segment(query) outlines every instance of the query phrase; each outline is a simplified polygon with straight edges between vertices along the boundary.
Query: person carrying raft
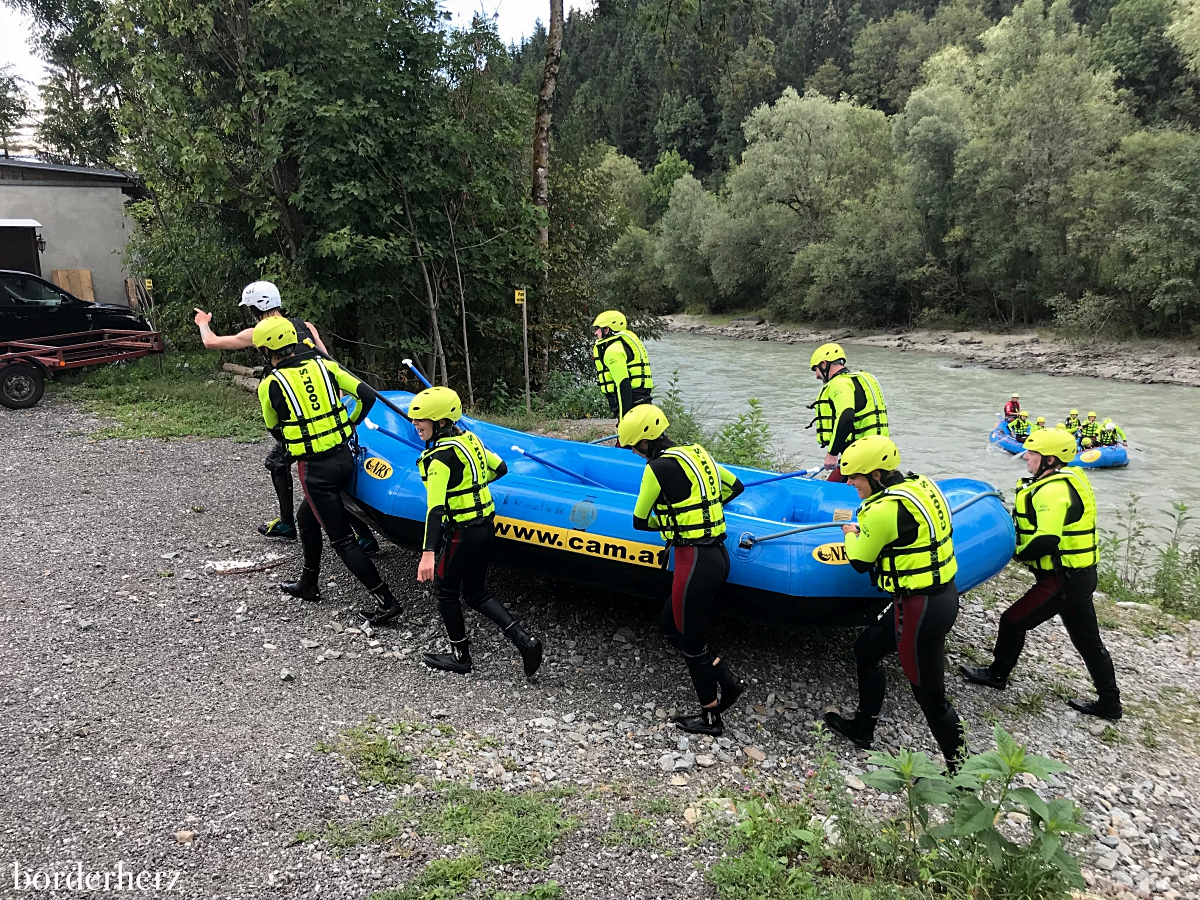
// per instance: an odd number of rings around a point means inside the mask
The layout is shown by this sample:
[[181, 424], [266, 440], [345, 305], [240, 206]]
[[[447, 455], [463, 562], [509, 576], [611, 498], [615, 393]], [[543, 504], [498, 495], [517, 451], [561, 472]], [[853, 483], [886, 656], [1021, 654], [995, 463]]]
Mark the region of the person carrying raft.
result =
[[619, 420], [635, 406], [652, 402], [653, 381], [651, 367], [645, 346], [637, 335], [628, 329], [626, 316], [618, 311], [610, 310], [598, 314], [593, 323], [595, 341], [592, 351], [599, 386], [605, 395], [613, 416]]
[[446, 628], [451, 648], [446, 654], [424, 654], [424, 662], [432, 668], [463, 674], [473, 671], [460, 593], [472, 609], [493, 621], [519, 650], [527, 678], [533, 676], [541, 665], [544, 650], [539, 639], [528, 634], [486, 587], [486, 576], [494, 544], [494, 505], [488, 485], [507, 474], [507, 465], [474, 435], [457, 427], [463, 409], [457, 392], [439, 385], [419, 392], [411, 401], [407, 414], [427, 448], [416, 462], [428, 497], [423, 547], [417, 571], [417, 582], [437, 581], [438, 609]]
[[[298, 580], [279, 584], [280, 589], [291, 596], [310, 601], [320, 600], [319, 573], [323, 546], [322, 529], [347, 568], [375, 598], [376, 606], [364, 615], [374, 622], [390, 621], [399, 615], [400, 605], [355, 537], [341, 495], [349, 490], [355, 476], [355, 462], [349, 446], [355, 427], [366, 416], [377, 398], [376, 392], [335, 363], [318, 357], [315, 350], [300, 344], [295, 326], [286, 317], [264, 317], [253, 329], [253, 343], [268, 355], [272, 369], [259, 383], [258, 394], [265, 425], [295, 461], [305, 500], [296, 519], [303, 552], [303, 570]], [[359, 400], [352, 416], [340, 398], [340, 390]]]
[[1004, 411], [1004, 418], [1006, 422], [1011, 422], [1016, 418], [1021, 409], [1018, 393], [1014, 392], [1011, 396], [1011, 399], [1005, 404]]
[[[266, 537], [293, 540], [298, 536], [295, 521], [291, 466], [294, 460], [278, 440], [267, 455], [264, 464], [270, 475], [278, 501], [279, 517], [258, 526], [258, 532]], [[274, 283], [267, 281], [256, 281], [244, 286], [239, 306], [249, 309], [259, 321], [269, 318], [284, 317], [280, 292]], [[234, 335], [217, 335], [211, 329], [212, 314], [195, 307], [194, 323], [198, 326], [202, 342], [206, 349], [223, 350], [239, 350], [254, 347], [253, 328], [247, 328]], [[301, 318], [289, 318], [297, 333], [299, 343], [326, 356], [328, 352], [315, 326]], [[367, 525], [347, 511], [348, 519], [360, 545], [370, 555], [379, 552], [379, 544]]]
[[870, 749], [885, 696], [886, 682], [883, 660], [898, 651], [904, 672], [950, 770], [955, 771], [964, 742], [962, 722], [945, 693], [944, 642], [957, 617], [959, 609], [950, 507], [939, 488], [925, 476], [899, 473], [900, 453], [890, 438], [875, 436], [854, 442], [842, 456], [840, 467], [861, 498], [857, 523], [843, 526], [846, 557], [857, 572], [871, 572], [874, 585], [893, 596], [890, 613], [861, 633], [854, 646], [858, 675], [859, 706], [852, 720], [831, 711], [824, 716], [828, 727], [863, 749]]
[[866, 372], [851, 372], [846, 366], [846, 354], [838, 343], [826, 343], [816, 348], [810, 359], [810, 368], [823, 386], [817, 398], [809, 408], [814, 409], [816, 415], [808, 427], [817, 426], [817, 443], [826, 450], [824, 467], [830, 471], [827, 481], [840, 482], [845, 480], [837, 466], [840, 455], [853, 441], [869, 436], [887, 436], [889, 432], [887, 410], [881, 386], [874, 376]]
[[1009, 427], [1012, 434], [1018, 441], [1024, 441], [1029, 435], [1031, 431], [1031, 426], [1028, 420], [1028, 413], [1024, 410], [1020, 410], [1016, 418], [1009, 423]]
[[1097, 512], [1093, 490], [1083, 470], [1068, 466], [1077, 453], [1074, 438], [1069, 434], [1051, 430], [1032, 436], [1024, 447], [1029, 477], [1019, 483], [1013, 514], [1017, 538], [1015, 557], [1031, 568], [1037, 582], [1001, 615], [992, 664], [984, 667], [962, 666], [959, 671], [971, 682], [1003, 690], [1023, 650], [1026, 633], [1059, 614], [1075, 648], [1083, 658], [1098, 693], [1097, 701], [1068, 700], [1068, 705], [1085, 714], [1119, 721], [1123, 713], [1113, 663], [1101, 637], [1092, 597], [1097, 585]]
[[1077, 409], [1071, 409], [1063, 424], [1064, 424], [1065, 428], [1073, 433], [1077, 432], [1081, 425], [1079, 418], [1079, 414]]
[[663, 636], [683, 653], [701, 708], [698, 715], [674, 717], [675, 724], [686, 732], [719, 736], [724, 732], [721, 714], [740, 697], [745, 687], [722, 658], [714, 656], [706, 643], [716, 611], [716, 598], [729, 573], [724, 505], [745, 490], [739, 479], [715, 461], [700, 444], [676, 446], [665, 433], [670, 423], [661, 409], [651, 404], [638, 406], [625, 415], [617, 427], [620, 444], [647, 460], [633, 516], [633, 528], [643, 531], [660, 531], [675, 554], [671, 595], [661, 611], [660, 625]]

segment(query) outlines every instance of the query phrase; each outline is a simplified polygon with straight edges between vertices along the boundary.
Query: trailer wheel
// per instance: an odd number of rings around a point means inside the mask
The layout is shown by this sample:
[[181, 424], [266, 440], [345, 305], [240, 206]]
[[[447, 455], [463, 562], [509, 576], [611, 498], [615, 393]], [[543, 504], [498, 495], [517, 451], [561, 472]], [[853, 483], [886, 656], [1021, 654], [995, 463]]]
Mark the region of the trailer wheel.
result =
[[44, 375], [38, 368], [27, 365], [15, 364], [0, 369], [0, 405], [10, 409], [24, 409], [34, 407], [43, 396], [45, 384]]

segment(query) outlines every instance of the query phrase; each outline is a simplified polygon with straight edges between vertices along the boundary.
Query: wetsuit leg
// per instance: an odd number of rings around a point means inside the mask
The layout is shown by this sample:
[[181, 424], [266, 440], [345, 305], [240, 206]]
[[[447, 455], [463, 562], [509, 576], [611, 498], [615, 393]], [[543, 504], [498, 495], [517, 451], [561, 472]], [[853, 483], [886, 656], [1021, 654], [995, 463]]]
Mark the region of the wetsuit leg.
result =
[[383, 581], [374, 565], [358, 545], [351, 530], [341, 495], [348, 488], [354, 473], [354, 460], [347, 447], [342, 447], [328, 455], [309, 460], [302, 458], [297, 460], [297, 472], [306, 501], [306, 507], [311, 513], [312, 519], [303, 514], [302, 521], [310, 524], [302, 533], [307, 561], [311, 541], [319, 548], [320, 532], [311, 525], [314, 519], [329, 538], [331, 544], [353, 575], [370, 591], [375, 592], [383, 585]]
[[1016, 666], [1028, 632], [1060, 612], [1065, 602], [1065, 578], [1056, 572], [1035, 572], [1036, 583], [1001, 615], [994, 652], [994, 661], [989, 667], [993, 674], [1006, 678]]
[[323, 547], [323, 542], [320, 524], [307, 499], [301, 505], [296, 518], [296, 523], [302, 548], [305, 569], [319, 571]]
[[672, 624], [680, 636], [678, 647], [682, 648], [701, 706], [709, 706], [718, 699], [718, 682], [712, 654], [707, 645], [707, 639], [716, 611], [716, 596], [728, 576], [730, 560], [723, 544], [679, 546], [675, 548], [675, 568], [672, 587]]
[[372, 531], [366, 522], [361, 518], [348, 511], [346, 513], [347, 520], [353, 533], [357, 538], [370, 537], [374, 536]]
[[897, 646], [895, 625], [890, 616], [882, 621], [867, 627], [857, 638], [854, 645], [859, 691], [859, 713], [872, 719], [877, 718], [882, 708], [886, 687], [886, 677], [882, 663], [885, 658], [896, 652]]
[[494, 542], [494, 525], [490, 522], [465, 528], [462, 583], [464, 600], [472, 609], [488, 618], [506, 632], [514, 622], [513, 617], [500, 601], [494, 597], [486, 587], [486, 578]]
[[462, 585], [465, 568], [462, 554], [466, 529], [458, 528], [444, 537], [440, 548], [435, 569], [436, 579], [436, 592], [439, 611], [446, 626], [449, 639], [456, 644], [466, 639], [465, 624], [459, 595]]
[[1095, 567], [1068, 571], [1064, 590], [1065, 602], [1060, 613], [1062, 621], [1075, 647], [1083, 659], [1096, 688], [1101, 701], [1119, 702], [1120, 694], [1116, 679], [1114, 665], [1101, 636], [1093, 601], [1093, 594], [1098, 580]]
[[961, 721], [945, 693], [944, 656], [945, 638], [957, 618], [959, 607], [957, 587], [952, 583], [933, 593], [911, 596], [897, 602], [895, 615], [897, 646], [903, 670], [911, 685], [916, 699], [947, 762], [953, 767], [964, 744]]
[[292, 478], [290, 468], [294, 460], [283, 444], [277, 441], [273, 449], [268, 453], [264, 464], [270, 475], [278, 500], [281, 522], [292, 524], [295, 520]]

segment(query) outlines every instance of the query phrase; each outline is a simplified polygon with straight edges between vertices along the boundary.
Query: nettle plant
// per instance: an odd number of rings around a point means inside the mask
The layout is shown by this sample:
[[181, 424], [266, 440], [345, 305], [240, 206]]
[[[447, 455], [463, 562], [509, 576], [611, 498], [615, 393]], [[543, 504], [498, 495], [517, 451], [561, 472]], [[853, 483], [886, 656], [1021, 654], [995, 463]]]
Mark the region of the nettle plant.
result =
[[[1091, 833], [1080, 821], [1082, 811], [1070, 798], [1045, 800], [1023, 782], [1026, 775], [1049, 782], [1068, 767], [1056, 760], [1030, 753], [999, 725], [994, 728], [995, 749], [967, 757], [952, 777], [922, 752], [903, 751], [897, 755], [874, 753], [867, 762], [879, 768], [863, 775], [863, 781], [882, 791], [903, 796], [907, 809], [907, 837], [905, 848], [919, 872], [921, 881], [940, 886], [948, 895], [959, 897], [1008, 897], [1041, 898], [1059, 897], [1085, 885], [1078, 864], [1063, 843], [1070, 835]], [[1001, 831], [1001, 823], [1008, 821], [1007, 833], [1016, 835], [1028, 821], [1028, 834], [1014, 840]]]

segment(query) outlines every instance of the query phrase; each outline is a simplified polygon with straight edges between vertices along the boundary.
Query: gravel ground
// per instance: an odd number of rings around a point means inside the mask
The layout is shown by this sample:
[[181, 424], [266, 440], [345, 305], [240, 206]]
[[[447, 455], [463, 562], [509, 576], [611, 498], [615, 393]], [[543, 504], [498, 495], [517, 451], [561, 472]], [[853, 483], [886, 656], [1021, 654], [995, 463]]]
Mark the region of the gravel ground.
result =
[[[750, 684], [745, 705], [728, 716], [725, 739], [688, 741], [663, 719], [694, 704], [682, 661], [655, 637], [655, 605], [520, 574], [496, 573], [495, 591], [544, 641], [549, 655], [538, 678], [525, 682], [515, 652], [469, 611], [477, 668], [465, 678], [427, 671], [419, 653], [441, 643], [435, 606], [415, 584], [415, 554], [385, 544], [379, 567], [412, 610], [400, 627], [366, 635], [354, 629], [353, 605], [364, 597], [333, 555], [326, 553], [326, 600], [307, 605], [280, 596], [273, 582], [296, 571], [296, 547], [265, 542], [253, 527], [272, 514], [272, 494], [261, 461], [266, 446], [219, 441], [90, 441], [91, 417], [52, 398], [28, 413], [0, 412], [1, 527], [7, 538], [0, 550], [0, 666], [5, 712], [0, 725], [0, 895], [14, 895], [12, 873], [137, 871], [177, 873], [173, 895], [210, 898], [358, 897], [411, 879], [428, 859], [457, 852], [410, 827], [392, 840], [336, 854], [322, 841], [296, 843], [296, 832], [373, 818], [435, 778], [509, 789], [558, 786], [578, 827], [554, 847], [546, 870], [485, 867], [487, 889], [516, 889], [554, 877], [572, 898], [714, 898], [701, 873], [722, 851], [692, 834], [690, 804], [702, 797], [772, 785], [795, 792], [816, 751], [809, 725], [830, 705], [853, 708], [852, 634], [779, 634], [724, 620], [713, 642]], [[950, 680], [955, 702], [984, 748], [992, 720], [1001, 722], [1034, 749], [1072, 765], [1058, 789], [1078, 799], [1098, 836], [1084, 849], [1086, 873], [1096, 893], [1199, 898], [1199, 631], [1142, 611], [1108, 608], [1108, 639], [1131, 712], [1115, 729], [1078, 718], [1059, 697], [1087, 686], [1086, 672], [1057, 624], [1035, 632], [1010, 690], [1003, 695]], [[371, 718], [448, 726], [446, 737], [427, 727], [408, 736], [417, 783], [388, 789], [361, 782], [343, 757], [317, 747]], [[1024, 575], [1011, 574], [968, 596], [952, 640], [950, 663], [970, 661], [991, 645], [998, 611], [1023, 588]], [[881, 742], [935, 750], [897, 667], [892, 665]], [[862, 786], [863, 755], [837, 745], [849, 790], [870, 807], [893, 810], [895, 801]], [[650, 840], [623, 839], [608, 829], [619, 811], [653, 819]], [[222, 573], [231, 566], [265, 566], [247, 574]]]

